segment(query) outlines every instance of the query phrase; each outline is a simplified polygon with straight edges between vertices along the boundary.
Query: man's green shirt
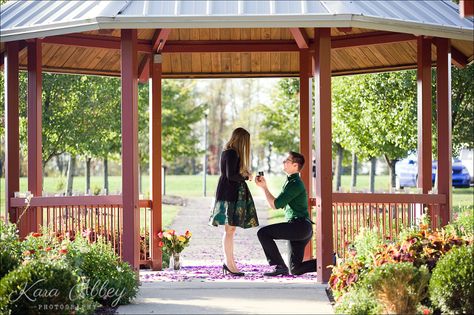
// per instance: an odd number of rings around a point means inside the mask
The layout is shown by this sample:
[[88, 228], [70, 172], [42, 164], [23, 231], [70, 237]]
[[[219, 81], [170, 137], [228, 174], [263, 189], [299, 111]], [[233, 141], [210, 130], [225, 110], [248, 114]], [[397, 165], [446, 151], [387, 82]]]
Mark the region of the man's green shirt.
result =
[[277, 209], [284, 208], [285, 215], [285, 219], [288, 221], [298, 218], [309, 218], [308, 209], [308, 199], [306, 190], [304, 184], [300, 177], [298, 172], [287, 177], [287, 180], [284, 185], [282, 191], [276, 199], [275, 198], [274, 204]]

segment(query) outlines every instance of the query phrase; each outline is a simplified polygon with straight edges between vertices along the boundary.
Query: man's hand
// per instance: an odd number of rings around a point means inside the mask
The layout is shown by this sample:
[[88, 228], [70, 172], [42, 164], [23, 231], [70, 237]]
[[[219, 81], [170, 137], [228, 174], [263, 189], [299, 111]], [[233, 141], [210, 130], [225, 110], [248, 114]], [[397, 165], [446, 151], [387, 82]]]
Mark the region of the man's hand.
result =
[[266, 198], [268, 203], [272, 209], [276, 209], [274, 202], [275, 202], [275, 198], [270, 192], [268, 189], [266, 181], [264, 177], [262, 176], [257, 176], [255, 181], [257, 186], [258, 186], [263, 189]]
[[264, 189], [267, 188], [267, 184], [265, 178], [262, 176], [257, 176], [255, 181], [257, 186], [258, 186]]

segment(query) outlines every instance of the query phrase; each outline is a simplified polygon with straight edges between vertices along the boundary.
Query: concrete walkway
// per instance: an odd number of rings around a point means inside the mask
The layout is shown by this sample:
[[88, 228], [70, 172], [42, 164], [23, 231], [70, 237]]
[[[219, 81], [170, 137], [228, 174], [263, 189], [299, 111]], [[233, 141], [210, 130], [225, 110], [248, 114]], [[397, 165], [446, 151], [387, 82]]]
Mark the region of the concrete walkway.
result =
[[[235, 237], [235, 247], [234, 252], [240, 269], [245, 273], [245, 277], [234, 277], [222, 274], [222, 247], [221, 243], [223, 227], [208, 226], [209, 212], [213, 202], [213, 198], [188, 198], [187, 204], [180, 210], [171, 227], [181, 234], [188, 228], [193, 234], [190, 244], [182, 253], [183, 268], [179, 271], [167, 270], [157, 272], [144, 270], [140, 272], [141, 287], [138, 295], [133, 304], [119, 307], [117, 311], [121, 314], [332, 314], [333, 310], [325, 292], [326, 285], [316, 283], [316, 272], [301, 276], [263, 277], [262, 273], [270, 270], [256, 235], [258, 228], [244, 229], [238, 228]], [[259, 216], [260, 226], [267, 225], [267, 207], [264, 199], [256, 199], [255, 201]], [[278, 245], [286, 260], [286, 242], [282, 241]]]

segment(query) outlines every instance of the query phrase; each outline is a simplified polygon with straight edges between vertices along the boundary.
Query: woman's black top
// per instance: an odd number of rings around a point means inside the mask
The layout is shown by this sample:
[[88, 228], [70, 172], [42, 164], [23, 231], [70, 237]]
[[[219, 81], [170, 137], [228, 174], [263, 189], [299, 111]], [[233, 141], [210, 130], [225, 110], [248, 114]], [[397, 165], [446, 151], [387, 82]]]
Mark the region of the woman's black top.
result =
[[220, 162], [220, 166], [221, 174], [218, 183], [216, 193], [216, 200], [225, 201], [237, 201], [239, 183], [247, 180], [239, 173], [240, 167], [240, 159], [237, 153], [234, 149], [227, 149], [222, 152]]

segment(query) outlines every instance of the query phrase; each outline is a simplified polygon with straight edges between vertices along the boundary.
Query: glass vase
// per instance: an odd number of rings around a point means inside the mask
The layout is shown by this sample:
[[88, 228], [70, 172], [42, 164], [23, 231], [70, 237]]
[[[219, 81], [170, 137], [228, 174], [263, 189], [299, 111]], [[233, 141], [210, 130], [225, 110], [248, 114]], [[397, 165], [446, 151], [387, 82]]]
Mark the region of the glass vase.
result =
[[181, 264], [180, 253], [171, 253], [170, 257], [169, 268], [175, 270], [180, 270], [181, 268]]

